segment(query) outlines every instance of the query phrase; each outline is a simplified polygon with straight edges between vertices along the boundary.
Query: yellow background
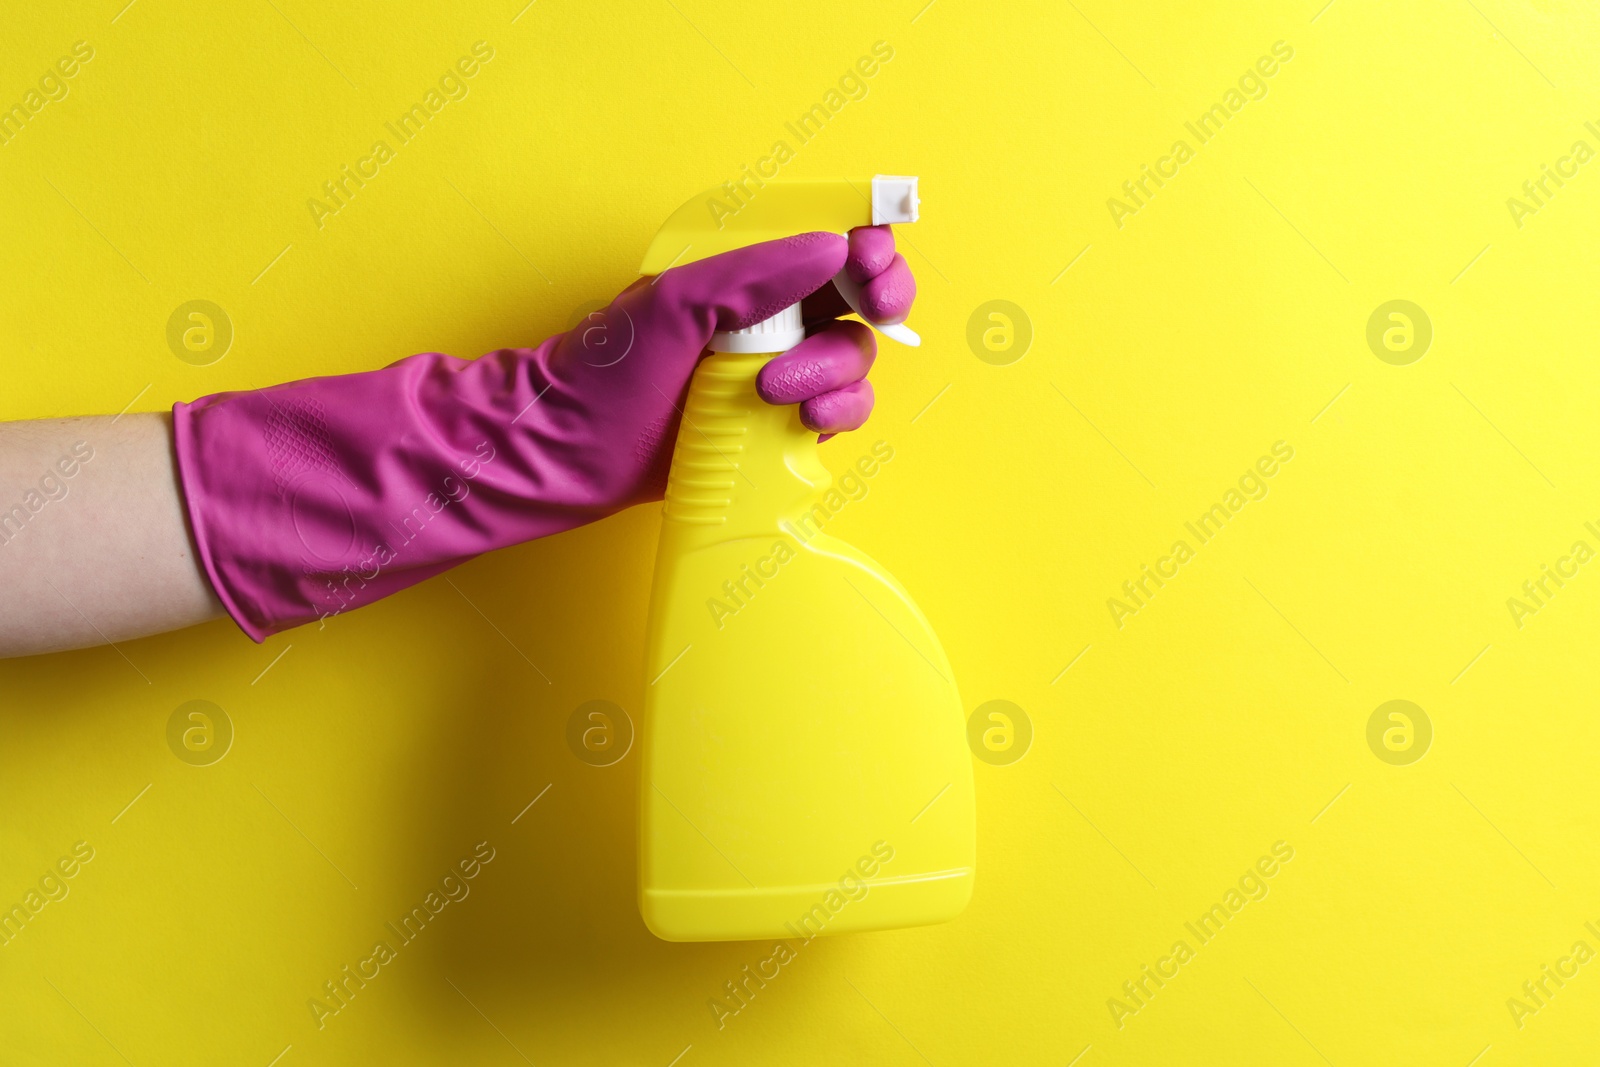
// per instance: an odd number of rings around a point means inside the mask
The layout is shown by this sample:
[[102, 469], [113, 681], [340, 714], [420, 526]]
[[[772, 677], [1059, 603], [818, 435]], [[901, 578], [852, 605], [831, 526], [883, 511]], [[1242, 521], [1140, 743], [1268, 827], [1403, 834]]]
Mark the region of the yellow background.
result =
[[[228, 621], [123, 646], [0, 664], [0, 904], [12, 905], [79, 839], [96, 856], [0, 955], [0, 1059], [8, 1064], [667, 1063], [1126, 1064], [1565, 1064], [1594, 1049], [1600, 963], [1590, 963], [1519, 1029], [1505, 1003], [1600, 922], [1596, 701], [1600, 566], [1592, 563], [1518, 629], [1505, 602], [1600, 520], [1596, 435], [1600, 164], [1592, 163], [1518, 229], [1504, 202], [1600, 119], [1599, 21], [1579, 0], [1192, 4], [828, 2], [778, 8], [713, 0], [365, 5], [106, 0], [92, 5], [10, 5], [0, 43], [0, 101], [9, 105], [80, 38], [96, 55], [0, 154], [0, 305], [7, 418], [155, 409], [212, 392], [379, 365], [422, 349], [466, 355], [542, 339], [627, 283], [655, 227], [686, 198], [790, 140], [789, 177], [920, 174], [925, 218], [902, 236], [919, 284], [920, 351], [884, 346], [871, 427], [824, 446], [835, 470], [884, 439], [896, 456], [831, 527], [900, 577], [941, 633], [969, 711], [994, 698], [1022, 706], [1036, 734], [1020, 762], [977, 766], [981, 867], [971, 908], [953, 924], [814, 942], [721, 1031], [706, 1004], [770, 945], [658, 943], [634, 909], [636, 761], [587, 767], [565, 746], [566, 717], [591, 698], [637, 710], [656, 507], [482, 559], [366, 610], [253, 646]], [[305, 204], [480, 39], [495, 58], [344, 210], [317, 229]], [[484, 839], [497, 857], [410, 947], [319, 1031], [306, 1003]], [[1280, 439], [1296, 456], [1140, 613], [1117, 628], [1105, 604]], [[1120, 230], [1105, 203], [1281, 39], [1295, 57]], [[1120, 1030], [1106, 1006], [1280, 839], [1295, 859]], [[222, 706], [237, 734], [220, 763], [189, 767], [166, 746], [168, 716], [192, 698]], [[237, 334], [219, 363], [191, 367], [167, 348], [167, 316], [192, 298], [221, 305]], [[1435, 337], [1421, 361], [1392, 367], [1366, 346], [1368, 315], [1393, 298], [1425, 308]], [[1393, 767], [1367, 747], [1367, 718], [1391, 698], [1424, 708], [1435, 736], [1421, 761]], [[968, 318], [995, 298], [1024, 308], [1035, 337], [1023, 359], [995, 367], [967, 347]], [[785, 130], [881, 39], [895, 55], [809, 145]]]

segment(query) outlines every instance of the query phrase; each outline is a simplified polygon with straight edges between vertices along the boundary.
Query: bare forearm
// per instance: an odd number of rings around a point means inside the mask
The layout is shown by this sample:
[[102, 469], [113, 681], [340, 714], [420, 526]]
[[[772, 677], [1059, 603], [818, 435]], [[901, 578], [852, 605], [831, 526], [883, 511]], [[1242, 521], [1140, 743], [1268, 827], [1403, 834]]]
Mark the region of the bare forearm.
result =
[[197, 561], [186, 523], [172, 448], [171, 417], [164, 412], [0, 423], [0, 656], [19, 656], [102, 644], [189, 626], [224, 614]]

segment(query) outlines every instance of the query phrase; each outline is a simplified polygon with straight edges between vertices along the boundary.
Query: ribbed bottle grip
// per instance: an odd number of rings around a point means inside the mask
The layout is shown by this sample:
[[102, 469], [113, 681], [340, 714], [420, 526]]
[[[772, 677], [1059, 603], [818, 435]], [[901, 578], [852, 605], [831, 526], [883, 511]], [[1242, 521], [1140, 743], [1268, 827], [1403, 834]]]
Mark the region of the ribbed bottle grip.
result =
[[694, 525], [719, 525], [726, 522], [745, 449], [743, 438], [749, 433], [754, 375], [765, 361], [765, 355], [730, 355], [706, 359], [694, 372], [678, 434], [665, 497], [664, 516], [667, 520]]

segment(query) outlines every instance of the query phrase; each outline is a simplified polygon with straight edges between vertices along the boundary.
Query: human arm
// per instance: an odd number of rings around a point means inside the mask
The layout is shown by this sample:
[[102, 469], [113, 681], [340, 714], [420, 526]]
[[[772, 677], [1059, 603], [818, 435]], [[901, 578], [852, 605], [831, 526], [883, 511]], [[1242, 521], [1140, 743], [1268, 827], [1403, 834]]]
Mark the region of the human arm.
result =
[[169, 412], [0, 422], [0, 656], [20, 656], [117, 642], [208, 621], [224, 612], [198, 564], [186, 526], [174, 459]]
[[471, 361], [427, 352], [372, 371], [205, 397], [165, 414], [51, 421], [0, 428], [0, 488], [27, 485], [64, 434], [98, 450], [74, 475], [61, 502], [48, 502], [27, 525], [50, 519], [51, 542], [0, 560], [7, 620], [0, 624], [0, 656], [29, 654], [120, 640], [203, 622], [225, 609], [253, 639], [369, 603], [486, 551], [571, 528], [662, 495], [687, 383], [713, 331], [746, 325], [803, 296], [811, 337], [767, 366], [758, 387], [769, 403], [798, 403], [805, 423], [824, 435], [857, 428], [871, 411], [872, 391], [863, 379], [877, 350], [869, 329], [832, 318], [846, 309], [826, 282], [844, 265], [862, 286], [863, 310], [880, 322], [904, 318], [915, 285], [886, 228], [862, 228], [851, 235], [811, 234], [727, 253], [638, 281], [595, 317], [531, 349], [502, 349]]

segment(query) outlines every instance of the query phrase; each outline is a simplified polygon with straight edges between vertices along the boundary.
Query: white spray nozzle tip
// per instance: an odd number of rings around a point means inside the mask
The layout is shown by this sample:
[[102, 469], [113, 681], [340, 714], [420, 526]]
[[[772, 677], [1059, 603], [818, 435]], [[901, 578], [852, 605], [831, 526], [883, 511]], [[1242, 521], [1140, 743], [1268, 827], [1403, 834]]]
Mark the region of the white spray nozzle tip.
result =
[[877, 175], [872, 180], [872, 205], [873, 225], [917, 222], [919, 206], [916, 176]]
[[893, 324], [872, 324], [875, 329], [879, 330], [883, 335], [909, 347], [919, 347], [921, 342], [920, 335], [903, 323]]

